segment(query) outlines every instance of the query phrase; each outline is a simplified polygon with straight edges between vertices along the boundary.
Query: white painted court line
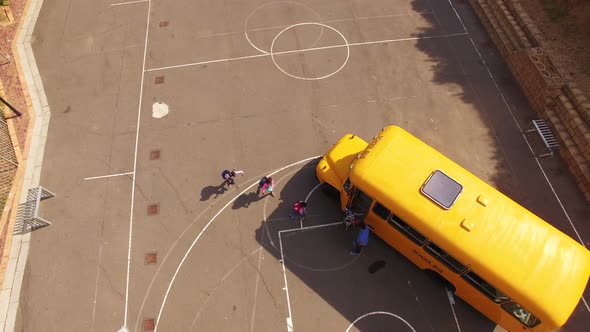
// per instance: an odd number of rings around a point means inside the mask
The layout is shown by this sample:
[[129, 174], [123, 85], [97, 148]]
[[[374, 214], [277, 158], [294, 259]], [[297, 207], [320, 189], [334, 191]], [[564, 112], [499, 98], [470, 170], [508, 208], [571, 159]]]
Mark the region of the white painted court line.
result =
[[95, 288], [92, 307], [91, 332], [95, 332], [95, 326], [96, 308], [98, 292], [98, 286], [101, 267], [100, 263], [102, 255], [102, 240], [99, 246], [97, 263], [98, 262], [96, 269]]
[[[287, 51], [275, 52], [274, 55], [282, 55], [303, 52], [307, 52], [323, 50], [356, 46], [360, 46], [383, 43], [423, 40], [445, 38], [468, 35], [465, 31], [461, 33], [448, 34], [431, 36], [413, 37], [394, 39], [360, 42], [354, 43], [333, 45], [329, 46], [291, 50]], [[260, 54], [245, 56], [204, 61], [168, 66], [153, 68], [144, 70], [147, 72], [159, 71], [194, 66], [223, 62], [227, 62], [264, 57], [269, 57], [271, 53], [266, 53], [264, 54]]]
[[432, 11], [424, 11], [422, 12], [408, 13], [390, 14], [386, 15], [368, 16], [354, 17], [352, 18], [338, 19], [322, 21], [319, 23], [333, 23], [337, 22], [356, 21], [360, 20], [379, 19], [399, 17], [412, 16], [431, 15], [435, 13]]
[[346, 330], [345, 332], [349, 332], [352, 327], [359, 321], [369, 316], [376, 315], [386, 315], [394, 317], [398, 319], [404, 323], [414, 332], [416, 332], [415, 328], [404, 319], [398, 315], [394, 314], [390, 312], [380, 311], [375, 311], [363, 315], [352, 322]]
[[[138, 311], [134, 326], [140, 326], [140, 321], [143, 316], [143, 311], [145, 307], [146, 302], [150, 294], [156, 279], [167, 261], [174, 250], [178, 245], [180, 243], [180, 239], [183, 239], [185, 234], [193, 227], [195, 222], [197, 221], [218, 203], [222, 200], [217, 200], [210, 204], [197, 215], [185, 228], [177, 237], [177, 238], [168, 249], [166, 253], [161, 261], [152, 277], [150, 282], [148, 286]], [[246, 181], [247, 182], [256, 180], [256, 178], [251, 178]]]
[[[394, 14], [386, 15], [368, 16], [347, 18], [343, 19], [326, 20], [322, 20], [313, 23], [324, 23], [324, 24], [340, 22], [354, 21], [374, 19], [390, 18], [397, 17], [412, 16], [431, 15], [435, 13], [431, 11], [426, 11], [424, 12], [413, 13], [405, 14]], [[280, 29], [290, 26], [288, 25], [276, 25], [278, 26], [265, 27], [261, 28], [250, 29], [247, 31], [254, 32]], [[207, 37], [212, 36], [232, 34], [236, 34], [241, 32], [227, 32], [229, 33], [224, 33], [212, 35], [208, 35]]]
[[[302, 230], [313, 229], [331, 226], [341, 224], [341, 222], [319, 225], [297, 228], [292, 229], [282, 230], [278, 232], [279, 240], [279, 246], [281, 258], [280, 261], [282, 265], [282, 268], [285, 286], [284, 287], [287, 299], [288, 315], [286, 319], [287, 327], [287, 331], [290, 332], [294, 331], [293, 324], [293, 319], [288, 288], [284, 256], [281, 236], [283, 232], [302, 231]], [[306, 202], [312, 192], [320, 185], [315, 186], [306, 198]]]
[[284, 288], [286, 295], [287, 298], [288, 316], [286, 319], [287, 326], [287, 330], [288, 332], [292, 332], [294, 330], [293, 326], [292, 309], [291, 311], [290, 298], [288, 288], [284, 258], [282, 242], [281, 236], [281, 232], [280, 231], [278, 232], [279, 236], [279, 243], [281, 259], [282, 268], [284, 279], [284, 284], [285, 284]]
[[132, 187], [130, 208], [129, 229], [127, 263], [126, 280], [125, 299], [125, 306], [123, 327], [127, 326], [129, 300], [129, 293], [130, 273], [131, 263], [132, 241], [134, 209], [134, 204], [136, 184], [137, 162], [139, 138], [141, 114], [144, 81], [146, 72], [145, 69], [147, 54], [151, 8], [151, 0], [148, 0], [148, 6], [146, 24], [143, 59], [142, 64], [142, 70], [140, 84], [139, 100], [138, 104], [137, 125], [135, 143], [134, 160], [132, 182]]
[[[254, 302], [252, 306], [252, 311], [250, 321], [250, 332], [254, 332], [254, 321], [256, 313], [258, 293], [258, 289], [260, 277], [260, 272], [262, 257], [262, 245], [258, 248], [259, 250], [259, 254], [256, 273], [256, 278], [254, 292]], [[261, 237], [261, 244], [263, 240], [263, 237]]]
[[[174, 283], [179, 272], [187, 258], [190, 253], [201, 237], [208, 228], [225, 209], [236, 200], [239, 196], [243, 194], [259, 183], [258, 180], [247, 187], [224, 205], [210, 220], [203, 228], [191, 244], [187, 250], [185, 254], [179, 263], [174, 273], [168, 286], [163, 299], [157, 316], [155, 325], [154, 332], [157, 332], [158, 327], [161, 320], [162, 313], [166, 304], [170, 291]], [[301, 160], [280, 168], [276, 170], [269, 174], [271, 176], [283, 170], [293, 166], [319, 158], [321, 155], [312, 157]]]
[[445, 290], [447, 294], [449, 302], [453, 315], [458, 331], [461, 332], [461, 330], [456, 313], [454, 309], [455, 300], [454, 299], [453, 293], [446, 287], [445, 286]]
[[107, 178], [121, 176], [126, 175], [130, 175], [135, 173], [133, 172], [125, 172], [127, 173], [122, 173], [99, 176], [91, 177], [84, 178], [84, 180], [90, 180]]
[[118, 6], [133, 4], [148, 2], [150, 1], [148, 0], [135, 0], [137, 1], [132, 1], [116, 3], [110, 4], [111, 7]]
[[301, 228], [294, 228], [290, 229], [282, 230], [278, 232], [279, 234], [297, 231], [307, 230], [311, 229], [322, 228], [337, 225], [342, 224], [342, 222], [335, 222], [333, 223], [323, 224], [319, 225], [309, 226]]
[[[251, 320], [250, 328], [250, 332], [254, 332], [254, 321], [256, 313], [258, 285], [259, 285], [260, 275], [261, 260], [262, 256], [262, 251], [260, 251], [259, 258], [257, 268], [257, 274], [255, 286], [254, 298], [254, 302], [252, 308]], [[267, 227], [266, 226], [267, 219], [266, 214], [267, 205], [269, 200], [265, 200], [263, 206], [263, 227], [265, 227], [267, 231], [268, 236], [272, 246], [275, 247]], [[298, 170], [293, 170], [284, 175], [277, 179], [276, 184], [279, 184], [282, 180], [288, 176], [290, 176]], [[261, 237], [260, 244], [261, 242], [260, 249], [262, 249], [263, 245], [264, 237]]]
[[[532, 155], [535, 155], [533, 150], [522, 130], [504, 95], [501, 90], [487, 63], [480, 52], [471, 36], [468, 32], [463, 22], [451, 0], [447, 0], [454, 12], [477, 54], [484, 66], [503, 102], [506, 108], [509, 112], [529, 149]], [[570, 224], [582, 246], [586, 247], [574, 224], [566, 210], [562, 202], [543, 168], [539, 162], [538, 158], [535, 157], [535, 161], [552, 192], [560, 207]], [[589, 313], [590, 311], [590, 307], [584, 297], [582, 296], [582, 300]]]
[[194, 326], [198, 320], [202, 311], [203, 310], [215, 291], [222, 286], [225, 280], [242, 264], [251, 256], [258, 252], [261, 252], [262, 246], [253, 251], [247, 256], [246, 256], [238, 263], [231, 268], [222, 278], [210, 292], [209, 290], [207, 297], [201, 306], [194, 319], [191, 326], [191, 331], [194, 330]]
[[174, 69], [186, 67], [202, 65], [214, 63], [224, 62], [228, 62], [246, 59], [257, 58], [271, 56], [268, 54], [256, 54], [258, 55], [242, 56], [243, 57], [227, 58], [198, 62], [176, 65], [147, 69], [146, 72], [161, 71], [161, 70]]

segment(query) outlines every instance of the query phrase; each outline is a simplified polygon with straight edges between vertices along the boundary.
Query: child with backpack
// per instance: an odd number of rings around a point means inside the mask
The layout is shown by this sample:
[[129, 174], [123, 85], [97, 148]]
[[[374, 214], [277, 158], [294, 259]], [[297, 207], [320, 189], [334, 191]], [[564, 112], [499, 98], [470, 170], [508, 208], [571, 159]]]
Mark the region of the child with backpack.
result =
[[256, 194], [257, 193], [259, 196], [261, 189], [262, 191], [262, 187], [268, 183], [272, 183], [273, 180], [272, 177], [269, 177], [265, 176], [260, 179]]
[[228, 188], [231, 188], [231, 185], [235, 184], [235, 180], [233, 179], [238, 175], [244, 176], [244, 171], [240, 170], [236, 170], [228, 171], [230, 170], [225, 170], [223, 171], [222, 171], [221, 175], [225, 182], [228, 186]]
[[273, 197], [275, 197], [273, 192], [275, 187], [275, 183], [274, 180], [270, 177], [266, 177], [266, 181], [263, 182], [264, 176], [259, 183], [259, 185], [262, 184], [261, 186], [262, 192], [262, 196], [269, 194]]
[[293, 210], [289, 215], [289, 218], [294, 219], [292, 218], [298, 217], [303, 218], [307, 215], [306, 211], [306, 207], [307, 205], [305, 201], [298, 201], [294, 203]]

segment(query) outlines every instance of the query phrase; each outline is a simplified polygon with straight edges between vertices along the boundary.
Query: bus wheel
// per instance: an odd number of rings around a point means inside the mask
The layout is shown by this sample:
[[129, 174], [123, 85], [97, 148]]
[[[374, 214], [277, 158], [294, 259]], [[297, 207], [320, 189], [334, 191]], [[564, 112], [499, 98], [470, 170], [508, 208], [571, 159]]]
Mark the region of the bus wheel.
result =
[[429, 269], [425, 269], [426, 274], [432, 279], [436, 282], [442, 284], [445, 288], [449, 290], [453, 293], [456, 291], [456, 287], [449, 281], [437, 272], [433, 270]]

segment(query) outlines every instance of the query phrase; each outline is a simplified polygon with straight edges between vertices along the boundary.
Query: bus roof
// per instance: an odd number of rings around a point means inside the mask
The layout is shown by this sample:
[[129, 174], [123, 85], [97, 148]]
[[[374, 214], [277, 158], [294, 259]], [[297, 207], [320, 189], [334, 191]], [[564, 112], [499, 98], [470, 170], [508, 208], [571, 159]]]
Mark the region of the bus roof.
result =
[[[396, 126], [388, 126], [380, 133], [354, 163], [350, 175], [353, 184], [387, 207], [446, 251], [498, 289], [512, 297], [516, 301], [543, 321], [548, 319], [558, 326], [563, 325], [571, 314], [583, 293], [590, 274], [590, 252], [581, 245], [423, 142]], [[427, 180], [436, 171], [441, 171], [462, 187], [452, 205], [447, 209], [423, 193], [421, 189]], [[449, 190], [453, 195], [458, 191], [456, 187]], [[444, 185], [445, 179], [437, 185]]]

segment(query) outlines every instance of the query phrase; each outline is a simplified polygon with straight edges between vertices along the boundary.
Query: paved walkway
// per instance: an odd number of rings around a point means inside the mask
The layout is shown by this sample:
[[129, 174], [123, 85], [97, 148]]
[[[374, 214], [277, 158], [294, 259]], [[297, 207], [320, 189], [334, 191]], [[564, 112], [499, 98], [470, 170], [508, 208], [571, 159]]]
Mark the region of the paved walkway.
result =
[[[43, 0], [32, 0], [28, 3], [24, 0], [12, 0], [11, 7], [16, 23], [7, 28], [0, 29], [0, 48], [4, 54], [11, 54], [12, 62], [3, 66], [0, 77], [4, 83], [6, 94], [12, 105], [22, 112], [24, 116], [12, 120], [15, 129], [13, 139], [18, 142], [19, 149], [22, 154], [17, 175], [14, 181], [20, 188], [15, 189], [14, 201], [8, 224], [13, 223], [17, 206], [25, 200], [27, 191], [31, 188], [38, 186], [44, 147], [49, 119], [49, 111], [43, 87], [30, 44], [31, 37]], [[0, 331], [14, 331], [23, 276], [29, 249], [30, 233], [22, 235], [16, 235], [6, 234], [6, 252], [10, 247], [10, 253], [7, 261], [3, 258], [4, 278], [0, 295]], [[17, 53], [13, 55], [14, 45]], [[14, 37], [19, 38], [14, 42]]]

